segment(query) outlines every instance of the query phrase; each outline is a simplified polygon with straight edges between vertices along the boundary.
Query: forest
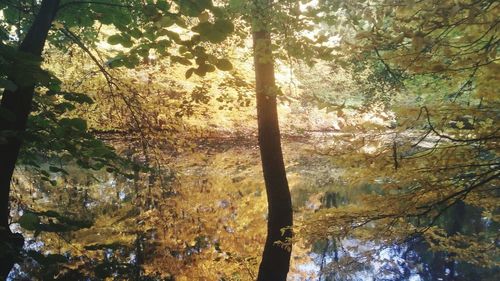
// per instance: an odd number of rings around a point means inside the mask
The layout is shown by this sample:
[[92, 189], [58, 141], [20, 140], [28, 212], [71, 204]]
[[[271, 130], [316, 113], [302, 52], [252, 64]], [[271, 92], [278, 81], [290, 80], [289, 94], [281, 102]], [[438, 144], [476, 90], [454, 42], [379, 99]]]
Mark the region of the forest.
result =
[[262, 281], [500, 281], [500, 57], [500, 0], [0, 0], [0, 280], [5, 280]]

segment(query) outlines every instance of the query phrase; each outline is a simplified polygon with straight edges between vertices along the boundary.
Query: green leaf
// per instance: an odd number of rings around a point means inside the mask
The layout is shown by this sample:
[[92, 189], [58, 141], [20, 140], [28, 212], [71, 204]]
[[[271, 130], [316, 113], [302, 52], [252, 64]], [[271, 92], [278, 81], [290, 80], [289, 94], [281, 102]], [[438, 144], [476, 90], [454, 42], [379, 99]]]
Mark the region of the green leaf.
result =
[[217, 20], [214, 24], [214, 29], [215, 29], [226, 35], [227, 35], [233, 32], [234, 30], [234, 26], [232, 22], [228, 20]]
[[130, 55], [125, 58], [123, 62], [124, 63], [123, 65], [128, 68], [130, 69], [135, 67], [136, 66], [140, 63], [140, 58], [138, 56], [134, 55]]
[[165, 15], [167, 16], [162, 16], [157, 23], [160, 27], [168, 27], [172, 26], [175, 22], [175, 18], [174, 20], [171, 16]]
[[127, 48], [129, 48], [133, 46], [133, 42], [131, 36], [127, 34], [116, 34], [109, 37], [108, 38], [108, 43], [112, 45], [117, 45], [119, 44]]
[[87, 125], [86, 120], [79, 118], [71, 118], [73, 119], [68, 118], [64, 118], [60, 120], [60, 125], [63, 127], [73, 128], [79, 131], [84, 131], [87, 129]]
[[20, 218], [18, 222], [22, 228], [32, 231], [38, 229], [38, 228], [40, 224], [40, 218], [35, 214], [31, 212], [25, 211], [21, 217]]
[[158, 1], [156, 4], [156, 5], [158, 9], [166, 12], [167, 11], [170, 9], [170, 4], [166, 1]]
[[85, 104], [83, 103], [89, 104], [93, 104], [94, 100], [87, 95], [82, 93], [66, 92], [65, 92], [63, 96], [65, 100], [70, 101], [72, 101], [81, 104]]
[[227, 36], [223, 33], [216, 30], [212, 30], [211, 32], [206, 35], [206, 39], [207, 37], [209, 42], [210, 41], [212, 43], [219, 43], [223, 42], [226, 38]]
[[149, 17], [152, 17], [157, 15], [158, 13], [158, 11], [154, 4], [147, 4], [143, 9], [144, 14]]
[[244, 6], [246, 2], [247, 1], [239, 0], [230, 0], [229, 3], [229, 7], [233, 10], [241, 10]]
[[129, 48], [133, 46], [133, 42], [131, 36], [127, 34], [125, 34], [121, 37], [123, 38], [121, 42], [119, 43], [124, 47]]
[[212, 31], [213, 27], [213, 25], [209, 22], [202, 22], [195, 26], [191, 29], [191, 30], [200, 34], [201, 35], [206, 35]]
[[116, 45], [121, 43], [122, 37], [118, 34], [114, 34], [116, 35], [112, 35], [108, 38], [107, 42], [112, 45]]
[[54, 172], [55, 173], [60, 172], [66, 175], [68, 175], [68, 172], [65, 170], [61, 168], [59, 168], [55, 166], [49, 166], [49, 170], [50, 172]]
[[56, 93], [61, 91], [61, 81], [55, 79], [51, 79], [48, 84], [47, 87], [50, 91], [55, 92], [57, 92]]
[[211, 7], [212, 5], [212, 1], [210, 0], [180, 0], [179, 3], [180, 8], [180, 12], [185, 15], [192, 17], [196, 17], [202, 12], [206, 9]]
[[226, 71], [232, 70], [233, 66], [229, 60], [225, 59], [219, 59], [216, 64], [216, 66], [219, 70]]
[[62, 103], [54, 105], [54, 108], [56, 112], [61, 113], [68, 111], [71, 111], [77, 108], [72, 104], [68, 102], [62, 102]]
[[140, 39], [142, 36], [142, 32], [138, 28], [134, 28], [130, 30], [129, 33], [131, 36], [137, 39]]
[[123, 55], [119, 55], [115, 57], [108, 60], [106, 63], [109, 67], [114, 68], [124, 66], [124, 61], [125, 59]]

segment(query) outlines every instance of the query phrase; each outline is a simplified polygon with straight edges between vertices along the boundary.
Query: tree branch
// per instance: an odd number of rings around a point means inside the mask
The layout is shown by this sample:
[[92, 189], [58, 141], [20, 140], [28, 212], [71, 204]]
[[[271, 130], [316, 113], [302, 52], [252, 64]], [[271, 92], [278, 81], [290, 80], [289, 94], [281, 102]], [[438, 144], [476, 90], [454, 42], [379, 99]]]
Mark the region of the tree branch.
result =
[[416, 119], [418, 120], [421, 115], [421, 114], [424, 110], [426, 114], [426, 119], [431, 131], [438, 136], [442, 138], [456, 142], [465, 142], [467, 143], [484, 141], [494, 139], [500, 139], [500, 136], [496, 135], [496, 134], [500, 129], [495, 130], [491, 135], [477, 138], [465, 139], [463, 139], [455, 138], [437, 131], [433, 125], [430, 119], [430, 115], [429, 111], [426, 106], [422, 106], [420, 112], [419, 117]]
[[77, 5], [85, 4], [100, 5], [110, 6], [114, 7], [127, 8], [133, 8], [133, 6], [131, 5], [126, 5], [113, 3], [96, 1], [75, 1], [71, 2], [68, 2], [59, 6], [58, 10], [61, 10], [70, 6]]

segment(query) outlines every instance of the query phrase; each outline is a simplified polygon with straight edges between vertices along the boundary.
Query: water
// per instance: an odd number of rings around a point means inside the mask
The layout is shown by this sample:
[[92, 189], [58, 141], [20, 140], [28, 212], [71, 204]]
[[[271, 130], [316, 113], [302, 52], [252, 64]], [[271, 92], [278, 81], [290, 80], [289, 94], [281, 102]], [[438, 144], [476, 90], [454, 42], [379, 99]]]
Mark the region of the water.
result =
[[[154, 280], [160, 277], [165, 280], [173, 276], [180, 280], [251, 280], [255, 277], [265, 235], [266, 201], [258, 148], [252, 141], [226, 140], [215, 140], [200, 145], [194, 149], [164, 160], [175, 171], [175, 175], [164, 171], [154, 177], [143, 175], [132, 181], [102, 173], [96, 175], [100, 182], [89, 184], [87, 176], [81, 175], [78, 180], [65, 180], [58, 190], [44, 186], [22, 185], [17, 187], [18, 194], [36, 190], [37, 197], [27, 204], [16, 205], [21, 210], [27, 208], [36, 210], [55, 209], [63, 213], [80, 215], [85, 214], [94, 220], [93, 227], [62, 234], [24, 232], [27, 241], [24, 247], [45, 254], [55, 254], [67, 257], [66, 262], [52, 266], [26, 255], [24, 261], [13, 269], [10, 280], [41, 280], [42, 271], [53, 270], [53, 275], [76, 280], [101, 280], [106, 277], [118, 280]], [[345, 280], [492, 280], [497, 272], [456, 263], [451, 270], [445, 254], [430, 254], [425, 243], [417, 241], [401, 245], [382, 245], [350, 238], [332, 237], [312, 243], [298, 242], [294, 247], [290, 280], [315, 280], [322, 281]], [[317, 153], [317, 147], [308, 139], [285, 141], [283, 147], [296, 219], [323, 208], [334, 208], [354, 201], [364, 190], [348, 187], [343, 179], [346, 175], [332, 157]], [[14, 230], [23, 231], [15, 223]]]

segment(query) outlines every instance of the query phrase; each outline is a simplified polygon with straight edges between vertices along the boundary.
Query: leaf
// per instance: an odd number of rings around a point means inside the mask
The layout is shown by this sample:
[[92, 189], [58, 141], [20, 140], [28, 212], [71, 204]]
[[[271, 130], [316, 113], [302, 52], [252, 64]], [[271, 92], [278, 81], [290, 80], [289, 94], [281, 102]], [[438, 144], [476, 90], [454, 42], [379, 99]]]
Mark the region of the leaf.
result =
[[246, 2], [242, 0], [230, 0], [229, 3], [229, 7], [233, 10], [241, 10], [244, 6]]
[[79, 118], [71, 118], [73, 119], [68, 118], [64, 118], [60, 120], [60, 123], [62, 127], [68, 127], [73, 128], [80, 131], [84, 131], [87, 129], [87, 125], [86, 120]]
[[93, 99], [88, 96], [88, 95], [81, 93], [67, 92], [63, 94], [64, 99], [66, 99], [67, 101], [71, 101], [81, 104], [87, 103], [85, 104], [92, 104], [94, 103]]
[[133, 28], [133, 29], [129, 31], [129, 34], [133, 37], [137, 39], [140, 39], [142, 36], [142, 31], [137, 28]]
[[206, 35], [206, 39], [207, 38], [209, 42], [214, 43], [219, 43], [223, 42], [226, 38], [227, 36], [223, 33], [216, 30], [212, 30], [211, 32]]
[[55, 105], [54, 106], [55, 111], [61, 113], [68, 111], [70, 111], [76, 109], [76, 107], [72, 104], [68, 102], [62, 102], [62, 103]]
[[157, 15], [158, 13], [158, 11], [154, 4], [147, 4], [143, 9], [144, 14], [149, 17], [152, 17]]
[[192, 64], [190, 60], [183, 57], [176, 56], [172, 56], [171, 58], [171, 62], [174, 63], [179, 63], [183, 65], [189, 66], [192, 65]]
[[188, 79], [191, 77], [195, 70], [195, 68], [191, 68], [187, 70], [185, 74], [185, 78]]
[[27, 253], [29, 257], [33, 259], [38, 263], [44, 266], [51, 266], [55, 264], [68, 262], [68, 258], [62, 255], [58, 254], [49, 254], [45, 256], [39, 252], [33, 250], [29, 250]]
[[157, 1], [156, 5], [158, 9], [164, 11], [168, 11], [170, 8], [170, 4], [166, 1]]
[[120, 35], [118, 34], [114, 34], [116, 35], [112, 35], [108, 38], [107, 42], [112, 45], [116, 45], [120, 44], [121, 40], [122, 40]]
[[67, 171], [61, 168], [54, 166], [49, 166], [49, 171], [55, 173], [59, 172], [65, 174], [65, 175], [69, 175]]
[[117, 45], [119, 44], [123, 46], [124, 47], [129, 48], [133, 46], [133, 42], [131, 36], [127, 34], [117, 34], [109, 36], [107, 42], [112, 45]]
[[205, 35], [211, 32], [212, 28], [213, 25], [209, 22], [202, 22], [195, 26], [191, 29], [191, 30], [200, 34], [201, 35]]
[[205, 11], [206, 12], [201, 13], [198, 17], [198, 18], [200, 21], [201, 22], [206, 22], [208, 21], [210, 17], [209, 13]]
[[119, 43], [124, 47], [129, 48], [133, 46], [133, 42], [131, 36], [127, 34], [122, 37], [123, 38], [121, 42]]
[[203, 73], [211, 72], [215, 71], [215, 67], [213, 65], [207, 64], [200, 64], [198, 68], [200, 72], [205, 72]]
[[40, 224], [40, 218], [35, 214], [31, 212], [25, 211], [21, 217], [20, 218], [18, 222], [22, 228], [32, 231], [38, 229], [38, 228]]
[[161, 27], [168, 27], [172, 26], [175, 22], [175, 18], [174, 20], [171, 16], [166, 15], [166, 16], [161, 17], [157, 23], [158, 26]]
[[232, 22], [228, 20], [219, 20], [214, 23], [214, 29], [215, 29], [226, 35], [227, 35], [233, 32], [234, 30], [234, 26]]
[[179, 3], [180, 8], [180, 12], [185, 15], [192, 17], [196, 17], [202, 12], [206, 9], [211, 7], [212, 5], [212, 1], [210, 0], [180, 0]]
[[219, 59], [216, 64], [216, 66], [219, 70], [226, 71], [232, 70], [233, 66], [231, 62], [227, 59]]

